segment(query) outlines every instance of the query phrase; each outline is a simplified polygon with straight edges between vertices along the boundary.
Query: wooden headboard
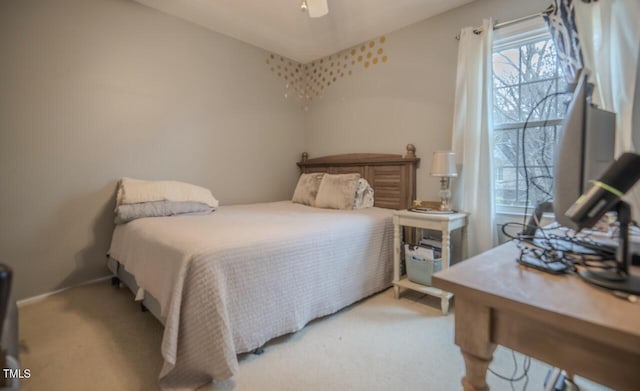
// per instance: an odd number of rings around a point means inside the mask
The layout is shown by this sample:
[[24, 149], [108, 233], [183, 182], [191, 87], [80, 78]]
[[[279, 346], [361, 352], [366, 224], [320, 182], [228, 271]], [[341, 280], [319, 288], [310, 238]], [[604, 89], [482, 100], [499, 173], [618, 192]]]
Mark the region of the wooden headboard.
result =
[[377, 207], [393, 209], [406, 209], [410, 207], [416, 196], [416, 170], [420, 160], [415, 154], [416, 149], [414, 145], [408, 143], [405, 155], [359, 153], [328, 156], [309, 159], [307, 152], [303, 153], [301, 161], [297, 163], [303, 173], [323, 172], [335, 174], [358, 173], [369, 182], [374, 189], [374, 205]]

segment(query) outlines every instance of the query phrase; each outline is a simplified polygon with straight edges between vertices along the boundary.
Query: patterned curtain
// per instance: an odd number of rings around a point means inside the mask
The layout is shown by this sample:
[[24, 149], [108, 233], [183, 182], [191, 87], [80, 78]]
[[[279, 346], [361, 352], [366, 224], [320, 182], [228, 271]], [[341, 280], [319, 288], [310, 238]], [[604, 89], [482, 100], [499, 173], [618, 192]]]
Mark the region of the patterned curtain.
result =
[[575, 20], [575, 12], [573, 0], [554, 0], [552, 5], [543, 13], [543, 17], [549, 28], [557, 50], [560, 63], [566, 78], [569, 83], [574, 82], [579, 70], [583, 68], [583, 57], [581, 47]]

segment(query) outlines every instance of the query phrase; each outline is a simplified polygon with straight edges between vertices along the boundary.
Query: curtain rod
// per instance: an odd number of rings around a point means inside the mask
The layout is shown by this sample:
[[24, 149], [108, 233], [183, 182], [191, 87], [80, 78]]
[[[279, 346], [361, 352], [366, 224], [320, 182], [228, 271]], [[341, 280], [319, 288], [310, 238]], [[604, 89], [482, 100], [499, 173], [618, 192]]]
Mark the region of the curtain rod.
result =
[[[541, 12], [522, 17], [507, 21], [494, 24], [494, 29], [498, 29], [504, 27], [520, 22], [538, 17], [542, 16], [545, 13], [549, 12], [550, 10], [549, 8], [543, 12]], [[475, 34], [479, 34], [482, 32], [482, 28], [477, 28], [473, 30]], [[455, 36], [455, 40], [460, 40], [460, 34]]]
[[522, 17], [507, 21], [495, 24], [493, 29], [498, 29], [504, 27], [520, 22], [538, 17], [541, 17], [543, 14], [543, 12], [538, 12], [540, 13], [537, 13]]

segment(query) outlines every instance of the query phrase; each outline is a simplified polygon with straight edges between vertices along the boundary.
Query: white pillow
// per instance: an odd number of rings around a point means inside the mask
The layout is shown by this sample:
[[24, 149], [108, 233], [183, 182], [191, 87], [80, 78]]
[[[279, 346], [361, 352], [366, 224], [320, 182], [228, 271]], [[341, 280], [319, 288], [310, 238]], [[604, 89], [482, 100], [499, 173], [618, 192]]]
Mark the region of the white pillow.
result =
[[310, 206], [315, 206], [315, 202], [322, 179], [325, 174], [323, 173], [302, 173], [299, 179], [292, 198], [292, 202]]
[[334, 209], [349, 210], [353, 209], [355, 195], [360, 174], [357, 173], [353, 174], [341, 174], [339, 175], [325, 174], [321, 182], [315, 202], [315, 207]]
[[362, 178], [358, 180], [356, 192], [353, 205], [353, 209], [360, 209], [372, 207], [374, 206], [374, 189], [370, 185], [366, 179]]
[[157, 201], [188, 202], [199, 202], [207, 205], [212, 208], [216, 209], [220, 204], [211, 193], [209, 189], [187, 183], [175, 181], [146, 181], [123, 177], [120, 181], [118, 187], [116, 204], [116, 208], [122, 204], [130, 204]]

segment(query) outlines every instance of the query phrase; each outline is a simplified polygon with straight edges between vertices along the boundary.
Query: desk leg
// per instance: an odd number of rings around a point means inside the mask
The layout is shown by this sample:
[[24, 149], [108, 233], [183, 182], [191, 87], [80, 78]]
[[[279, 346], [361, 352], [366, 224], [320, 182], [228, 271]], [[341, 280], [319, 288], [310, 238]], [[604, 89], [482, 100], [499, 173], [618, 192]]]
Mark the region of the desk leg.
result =
[[400, 238], [402, 226], [396, 223], [394, 226], [394, 267], [393, 271], [394, 273], [393, 277], [394, 287], [394, 294], [396, 299], [400, 298], [399, 297], [399, 286], [394, 283], [400, 281], [400, 265], [401, 243], [401, 236]]
[[491, 361], [470, 354], [463, 351], [462, 352], [465, 363], [466, 372], [465, 377], [462, 379], [463, 391], [489, 391], [489, 387], [486, 381], [486, 373]]
[[469, 301], [458, 295], [456, 301], [455, 336], [455, 343], [460, 346], [465, 363], [466, 372], [462, 382], [464, 391], [488, 391], [489, 387], [486, 382], [486, 372], [492, 360], [496, 345], [490, 341], [490, 331], [491, 325], [490, 308], [482, 306], [473, 302]]

